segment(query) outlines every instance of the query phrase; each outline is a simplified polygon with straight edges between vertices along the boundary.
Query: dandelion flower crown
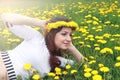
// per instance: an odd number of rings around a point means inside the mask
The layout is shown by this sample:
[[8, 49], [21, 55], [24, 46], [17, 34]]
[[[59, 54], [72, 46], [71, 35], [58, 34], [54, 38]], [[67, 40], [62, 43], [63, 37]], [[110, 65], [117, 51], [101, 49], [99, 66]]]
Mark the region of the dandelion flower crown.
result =
[[78, 24], [76, 22], [72, 21], [68, 22], [62, 21], [58, 21], [56, 22], [48, 23], [46, 27], [46, 28], [49, 33], [52, 29], [56, 29], [60, 27], [64, 27], [75, 28], [76, 31], [78, 28]]

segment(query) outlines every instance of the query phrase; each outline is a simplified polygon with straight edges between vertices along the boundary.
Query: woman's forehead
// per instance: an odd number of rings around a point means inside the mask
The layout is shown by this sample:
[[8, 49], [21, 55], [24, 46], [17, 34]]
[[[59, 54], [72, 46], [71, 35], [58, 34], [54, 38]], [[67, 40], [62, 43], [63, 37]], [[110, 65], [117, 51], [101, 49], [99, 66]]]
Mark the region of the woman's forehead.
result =
[[67, 27], [63, 27], [61, 30], [61, 31], [65, 31], [72, 32], [72, 29]]

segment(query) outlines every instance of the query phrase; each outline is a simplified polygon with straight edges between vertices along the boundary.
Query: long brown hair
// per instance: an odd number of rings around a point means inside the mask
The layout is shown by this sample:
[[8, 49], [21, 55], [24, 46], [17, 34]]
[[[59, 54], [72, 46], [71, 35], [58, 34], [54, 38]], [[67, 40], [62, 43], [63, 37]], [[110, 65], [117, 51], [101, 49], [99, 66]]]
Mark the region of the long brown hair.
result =
[[[62, 27], [66, 27], [64, 26], [62, 26], [56, 29], [52, 29], [50, 32], [46, 33], [45, 39], [47, 47], [50, 53], [50, 57], [49, 62], [51, 67], [51, 71], [55, 71], [54, 70], [55, 67], [59, 67], [61, 63], [60, 60], [55, 56], [62, 56], [62, 53], [60, 49], [58, 50], [56, 47], [54, 42], [56, 41], [54, 41], [56, 33], [60, 31], [61, 31]], [[69, 19], [64, 17], [58, 17], [51, 19], [50, 22], [51, 23], [59, 21], [64, 21], [68, 22], [72, 20]]]

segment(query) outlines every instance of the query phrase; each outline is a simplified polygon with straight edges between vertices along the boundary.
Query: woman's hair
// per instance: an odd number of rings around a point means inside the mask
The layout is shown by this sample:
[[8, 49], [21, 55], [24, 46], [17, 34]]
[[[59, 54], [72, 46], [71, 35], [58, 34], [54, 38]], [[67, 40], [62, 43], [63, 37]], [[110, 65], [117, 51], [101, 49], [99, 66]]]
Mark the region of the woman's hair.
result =
[[[54, 71], [55, 67], [59, 67], [61, 63], [60, 60], [55, 56], [62, 56], [61, 50], [59, 48], [58, 51], [55, 45], [55, 36], [57, 32], [58, 34], [59, 30], [60, 32], [62, 28], [66, 26], [62, 26], [56, 29], [52, 29], [50, 32], [46, 33], [45, 39], [47, 47], [50, 53], [50, 57], [49, 62], [51, 67], [51, 71]], [[67, 22], [72, 21], [70, 19], [63, 17], [56, 17], [52, 19], [51, 19], [49, 23], [57, 22], [58, 21], [63, 21]]]

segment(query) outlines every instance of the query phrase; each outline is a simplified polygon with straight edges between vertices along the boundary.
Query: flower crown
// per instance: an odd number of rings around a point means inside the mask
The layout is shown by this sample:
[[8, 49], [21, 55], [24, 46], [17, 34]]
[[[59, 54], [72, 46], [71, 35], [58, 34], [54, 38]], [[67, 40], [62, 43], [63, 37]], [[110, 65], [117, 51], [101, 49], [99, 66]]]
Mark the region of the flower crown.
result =
[[48, 23], [46, 27], [47, 31], [50, 32], [52, 28], [53, 29], [56, 29], [63, 26], [66, 27], [75, 28], [76, 31], [78, 28], [78, 24], [76, 22], [72, 21], [68, 22], [62, 21], [58, 21], [53, 23]]

